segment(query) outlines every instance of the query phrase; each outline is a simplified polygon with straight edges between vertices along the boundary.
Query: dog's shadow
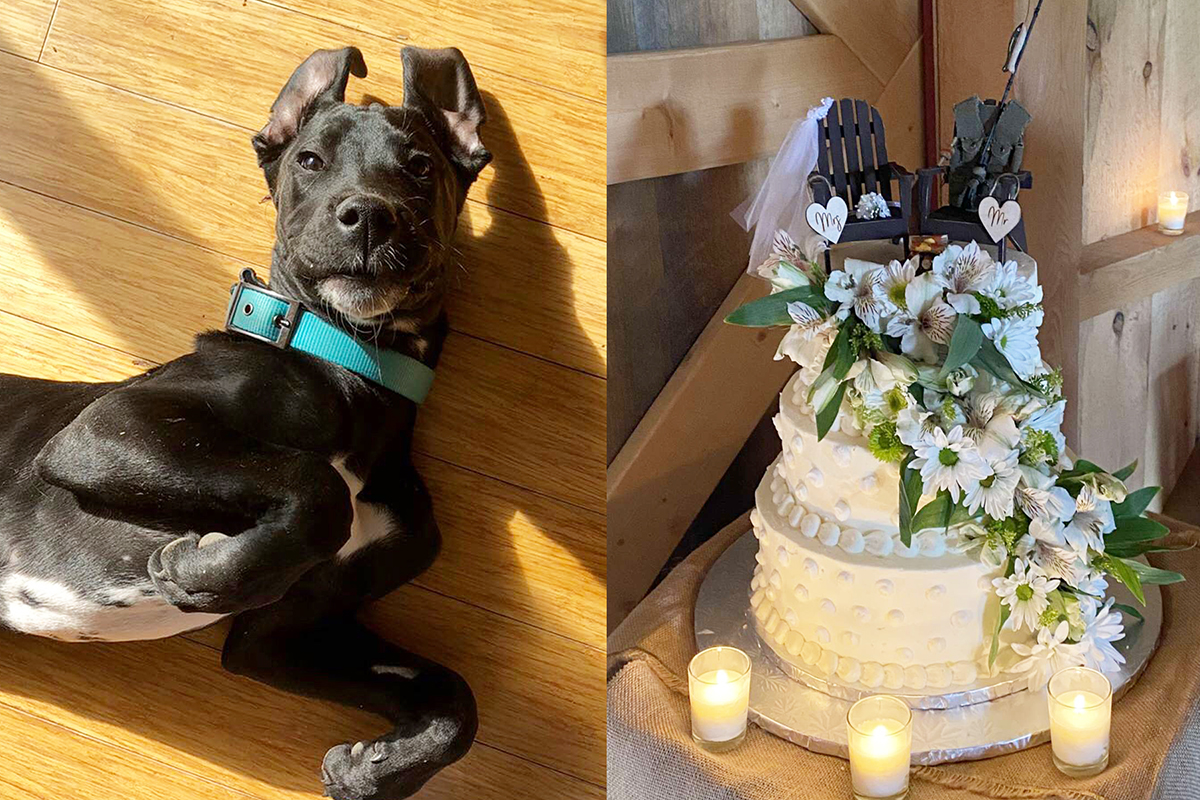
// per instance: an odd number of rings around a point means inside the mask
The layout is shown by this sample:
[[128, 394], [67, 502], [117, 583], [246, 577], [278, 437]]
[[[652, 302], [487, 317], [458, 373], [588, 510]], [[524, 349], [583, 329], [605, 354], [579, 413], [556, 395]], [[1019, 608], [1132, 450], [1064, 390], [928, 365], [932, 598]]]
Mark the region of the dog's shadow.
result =
[[[227, 673], [219, 665], [219, 651], [225, 627], [219, 627], [163, 641], [110, 644], [61, 643], [0, 630], [0, 705], [39, 717], [123, 748], [135, 759], [142, 756], [209, 780], [228, 776], [228, 784], [249, 792], [279, 790], [314, 796], [320, 792], [319, 763], [327, 747], [378, 735], [385, 724], [364, 712], [290, 695]], [[572, 560], [603, 608], [604, 544], [602, 516], [555, 504], [531, 492], [515, 491], [474, 524], [500, 533], [532, 527]], [[56, 184], [34, 181], [18, 166], [6, 175], [0, 163], [0, 197], [17, 198], [1, 224], [14, 226], [44, 264], [92, 304], [93, 313], [120, 332], [130, 311], [114, 301], [113, 289], [84, 269], [26, 213], [28, 205], [51, 203], [35, 195], [54, 195]], [[474, 273], [496, 268], [486, 259], [490, 248], [508, 246], [524, 237], [529, 250], [549, 262], [537, 281], [522, 281], [523, 290], [539, 293], [530, 302], [567, 310], [575, 306], [571, 256], [548, 224], [522, 224], [521, 218], [495, 209], [489, 219], [458, 245], [471, 260], [464, 282]], [[34, 88], [20, 96], [36, 98], [41, 113], [59, 122], [50, 132], [30, 130], [24, 147], [86, 152], [90, 162], [153, 198], [163, 187], [136, 185], [148, 178], [72, 108], [74, 100], [58, 92], [40, 65], [28, 60], [20, 78]], [[481, 699], [481, 742], [487, 742], [489, 727], [503, 725], [489, 714], [489, 694], [529, 698], [528, 674], [545, 667], [533, 653], [529, 670], [495, 670], [483, 680], [472, 678], [473, 654], [444, 657], [432, 642], [422, 653], [464, 673]], [[513, 541], [492, 572], [509, 576], [506, 588], [515, 603], [534, 615], [551, 602], [591, 603], [586, 596], [553, 599], [529, 579], [518, 541]], [[516, 187], [535, 208], [545, 206], [534, 173], [519, 151], [497, 160], [495, 184]], [[506, 147], [516, 138], [500, 103], [488, 95], [489, 128]], [[598, 347], [587, 353], [576, 348], [577, 370], [603, 376], [604, 355]], [[204, 248], [194, 248], [196, 263], [211, 275], [228, 270], [228, 260]], [[164, 205], [158, 219], [163, 229], [186, 231], [188, 221]], [[556, 693], [544, 691], [536, 711], [554, 718]], [[54, 366], [52, 353], [31, 358], [39, 372]], [[532, 627], [513, 625], [514, 636], [545, 637]], [[435, 507], [456, 501], [433, 486]], [[262, 185], [245, 187], [251, 204], [261, 196]], [[478, 642], [449, 649], [459, 653], [489, 646]], [[96, 243], [119, 252], [121, 240]], [[505, 644], [521, 655], [525, 641]], [[562, 698], [564, 709], [578, 705], [577, 698]], [[581, 514], [590, 519], [584, 526], [569, 522]], [[580, 324], [579, 341], [588, 341], [585, 325]], [[488, 757], [473, 751], [465, 762]], [[15, 50], [0, 37], [0, 51]], [[602, 393], [597, 408], [588, 411], [604, 414]], [[69, 764], [70, 753], [53, 756]], [[533, 623], [553, 630], [549, 621]]]

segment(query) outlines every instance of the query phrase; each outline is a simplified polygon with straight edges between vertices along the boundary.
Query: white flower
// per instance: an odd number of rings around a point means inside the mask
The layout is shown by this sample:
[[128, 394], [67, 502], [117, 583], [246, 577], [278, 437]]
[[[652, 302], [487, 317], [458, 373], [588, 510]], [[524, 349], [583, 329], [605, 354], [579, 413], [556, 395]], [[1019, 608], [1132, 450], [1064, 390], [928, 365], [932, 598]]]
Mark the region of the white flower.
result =
[[1031, 519], [1039, 518], [1051, 521], [1059, 521], [1068, 519], [1075, 513], [1075, 501], [1065, 489], [1055, 485], [1056, 477], [1042, 473], [1032, 467], [1020, 465], [1021, 479], [1016, 492], [1016, 502]]
[[1063, 523], [1051, 522], [1039, 518], [1030, 521], [1030, 533], [1022, 538], [1015, 549], [1016, 554], [1039, 567], [1047, 576], [1058, 579], [1070, 585], [1076, 585], [1080, 578], [1086, 571], [1086, 562], [1082, 561], [1077, 553], [1063, 547], [1065, 543], [1061, 535]]
[[991, 474], [983, 478], [966, 492], [965, 501], [968, 509], [973, 515], [981, 506], [989, 516], [996, 520], [1001, 520], [1012, 516], [1014, 505], [1014, 492], [1020, 477], [1020, 472], [1017, 466], [1018, 453], [1011, 450], [1006, 457], [998, 459], [989, 459], [988, 466]]
[[950, 394], [956, 397], [962, 397], [972, 390], [979, 373], [974, 367], [967, 364], [953, 370], [946, 376], [945, 383]]
[[894, 259], [882, 269], [879, 290], [890, 312], [907, 310], [906, 291], [908, 285], [915, 277], [919, 262], [919, 256], [914, 256], [903, 262]]
[[1014, 260], [995, 265], [990, 285], [984, 291], [985, 295], [994, 299], [1001, 308], [1007, 310], [1023, 305], [1040, 303], [1044, 297], [1042, 289], [1033, 278], [1021, 275]]
[[890, 320], [887, 327], [887, 334], [901, 338], [901, 349], [906, 354], [930, 363], [937, 363], [937, 353], [935, 344], [946, 344], [950, 341], [957, 313], [943, 300], [943, 287], [937, 283], [931, 273], [925, 273], [911, 280], [905, 289], [905, 307]]
[[1014, 652], [1024, 658], [1008, 669], [1009, 673], [1030, 673], [1030, 689], [1041, 690], [1055, 673], [1067, 667], [1083, 665], [1084, 661], [1078, 646], [1066, 642], [1069, 630], [1068, 624], [1064, 619], [1054, 629], [1042, 628], [1038, 633], [1037, 643], [1031, 646], [1015, 641], [1011, 646]]
[[1111, 613], [1115, 599], [1110, 597], [1104, 605], [1095, 607], [1090, 611], [1084, 608], [1083, 615], [1085, 631], [1078, 644], [1079, 649], [1088, 666], [1103, 672], [1115, 672], [1125, 661], [1124, 656], [1111, 643], [1125, 637], [1122, 622], [1117, 614]]
[[1076, 511], [1064, 529], [1063, 535], [1067, 543], [1073, 550], [1086, 558], [1088, 549], [1102, 553], [1104, 549], [1104, 535], [1115, 529], [1115, 522], [1109, 501], [1100, 499], [1090, 485], [1084, 483], [1075, 499]]
[[825, 318], [822, 323], [814, 326], [793, 325], [782, 339], [775, 355], [775, 360], [781, 360], [785, 357], [790, 358], [803, 369], [819, 369], [838, 332], [837, 319]]
[[877, 332], [881, 330], [880, 317], [885, 309], [878, 293], [881, 271], [880, 265], [866, 261], [847, 258], [844, 264], [844, 270], [836, 270], [831, 273], [825, 285], [824, 291], [827, 298], [841, 304], [836, 314], [839, 319], [845, 320], [852, 311], [869, 328]]
[[924, 493], [932, 495], [943, 489], [947, 490], [953, 500], [957, 503], [961, 492], [970, 488], [978, 481], [988, 475], [988, 468], [970, 440], [965, 438], [961, 426], [955, 426], [948, 434], [940, 428], [935, 428], [930, 438], [918, 444], [914, 449], [917, 457], [912, 461], [911, 466], [920, 470], [924, 485]]
[[920, 444], [931, 443], [934, 426], [926, 423], [932, 415], [922, 410], [913, 403], [906, 408], [900, 411], [897, 416], [897, 434], [902, 443], [914, 448]]
[[802, 332], [813, 332], [825, 321], [825, 317], [819, 312], [807, 304], [799, 301], [787, 303], [786, 309], [795, 326], [799, 327]]
[[916, 379], [916, 368], [906, 357], [882, 351], [871, 358], [858, 360], [847, 373], [847, 378], [854, 380], [855, 389], [864, 397], [877, 392], [886, 392], [898, 386], [907, 387]]
[[996, 578], [992, 582], [1004, 605], [1009, 606], [1011, 614], [1005, 625], [1016, 631], [1026, 626], [1032, 631], [1037, 629], [1039, 617], [1049, 604], [1046, 594], [1057, 589], [1060, 580], [1047, 578], [1037, 566], [1026, 563], [1022, 558], [1017, 558], [1014, 563], [1014, 570], [1012, 576]]
[[1023, 418], [1017, 427], [1023, 432], [1030, 429], [1048, 432], [1053, 436], [1060, 453], [1064, 453], [1066, 446], [1066, 440], [1061, 431], [1066, 403], [1064, 399], [1048, 405], [1039, 399], [1034, 399], [1024, 405], [1020, 413]]
[[1020, 440], [1020, 435], [1012, 414], [1004, 409], [1003, 396], [995, 392], [982, 392], [969, 395], [963, 401], [965, 416], [964, 433], [975, 442], [981, 453], [987, 459], [998, 459], [1004, 457], [1017, 446]]
[[987, 253], [979, 248], [975, 241], [964, 247], [951, 245], [933, 259], [932, 270], [938, 281], [948, 289], [947, 301], [959, 314], [980, 314], [981, 308], [978, 300], [973, 292], [980, 292], [992, 283], [995, 263]]
[[868, 192], [861, 196], [855, 207], [855, 214], [858, 219], [867, 219], [886, 218], [892, 216], [886, 200], [878, 192]]
[[983, 332], [1006, 358], [1016, 374], [1023, 379], [1027, 379], [1040, 370], [1043, 365], [1037, 337], [1040, 316], [1036, 314], [1024, 318], [1014, 318], [994, 319], [982, 325]]
[[806, 264], [810, 261], [786, 231], [781, 229], [776, 231], [773, 241], [771, 252], [766, 261], [757, 268], [759, 275], [770, 281], [774, 291], [780, 291], [810, 284], [808, 276], [800, 268], [800, 264]]

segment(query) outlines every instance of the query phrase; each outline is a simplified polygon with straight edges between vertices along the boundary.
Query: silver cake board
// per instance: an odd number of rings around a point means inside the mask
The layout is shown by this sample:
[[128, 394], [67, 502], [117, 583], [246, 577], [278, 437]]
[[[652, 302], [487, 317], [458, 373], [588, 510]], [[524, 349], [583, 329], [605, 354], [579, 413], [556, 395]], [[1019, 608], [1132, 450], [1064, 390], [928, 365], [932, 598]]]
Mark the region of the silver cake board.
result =
[[[846, 714], [853, 701], [850, 694], [836, 697], [812, 687], [785, 672], [773, 651], [756, 633], [746, 593], [754, 570], [758, 542], [749, 530], [718, 558], [701, 584], [695, 611], [696, 644], [701, 649], [717, 645], [732, 645], [748, 653], [752, 662], [750, 718], [764, 730], [818, 753], [847, 758]], [[988, 758], [1035, 746], [1050, 740], [1046, 692], [1021, 689], [996, 699], [946, 708], [918, 708], [913, 711], [913, 763], [923, 765]], [[1145, 586], [1144, 622], [1126, 620], [1126, 637], [1115, 644], [1127, 661], [1118, 673], [1108, 675], [1113, 684], [1115, 701], [1136, 682], [1157, 645], [1162, 623], [1162, 596], [1158, 586]], [[984, 691], [996, 680], [984, 678], [978, 686], [962, 687], [965, 693]], [[1113, 590], [1118, 602], [1137, 604], [1119, 585]]]

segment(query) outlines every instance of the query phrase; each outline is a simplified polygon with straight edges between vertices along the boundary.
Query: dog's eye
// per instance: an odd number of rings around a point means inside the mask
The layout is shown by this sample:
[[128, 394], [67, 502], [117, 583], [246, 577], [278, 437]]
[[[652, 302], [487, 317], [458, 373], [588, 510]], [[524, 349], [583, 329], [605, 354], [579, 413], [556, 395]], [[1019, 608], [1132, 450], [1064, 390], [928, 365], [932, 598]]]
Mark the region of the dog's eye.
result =
[[413, 174], [419, 177], [425, 177], [429, 175], [432, 169], [432, 163], [431, 159], [423, 155], [415, 155], [408, 161], [408, 170]]
[[325, 168], [325, 163], [319, 155], [310, 151], [303, 151], [298, 155], [297, 160], [298, 165], [305, 170], [314, 171], [319, 171]]

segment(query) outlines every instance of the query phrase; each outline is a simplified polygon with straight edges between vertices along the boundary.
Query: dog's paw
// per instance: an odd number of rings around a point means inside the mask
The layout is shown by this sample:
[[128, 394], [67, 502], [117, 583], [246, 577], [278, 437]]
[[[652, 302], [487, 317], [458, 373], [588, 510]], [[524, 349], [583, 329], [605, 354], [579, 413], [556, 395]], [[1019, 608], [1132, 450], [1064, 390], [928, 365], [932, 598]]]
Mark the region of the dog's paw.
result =
[[331, 748], [323, 758], [322, 775], [326, 795], [336, 800], [401, 800], [415, 794], [440, 767], [421, 758], [419, 748], [412, 747], [403, 742], [391, 742], [382, 739], [371, 742], [359, 742], [353, 745], [343, 744]]
[[148, 563], [149, 576], [160, 593], [173, 605], [185, 611], [213, 613], [234, 613], [253, 606], [254, 600], [246, 585], [240, 586], [227, 561], [233, 540], [224, 534], [210, 533], [202, 537], [194, 532], [159, 547], [151, 556]]

